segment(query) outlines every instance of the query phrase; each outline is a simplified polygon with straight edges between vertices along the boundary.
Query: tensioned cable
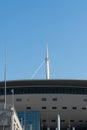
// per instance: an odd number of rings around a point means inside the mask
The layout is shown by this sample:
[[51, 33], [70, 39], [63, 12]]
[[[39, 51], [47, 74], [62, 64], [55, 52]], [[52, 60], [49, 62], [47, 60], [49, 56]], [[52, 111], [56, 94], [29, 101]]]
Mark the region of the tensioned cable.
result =
[[32, 80], [34, 78], [37, 73], [43, 65], [45, 61], [45, 59], [39, 66], [38, 68], [34, 73], [31, 78]]

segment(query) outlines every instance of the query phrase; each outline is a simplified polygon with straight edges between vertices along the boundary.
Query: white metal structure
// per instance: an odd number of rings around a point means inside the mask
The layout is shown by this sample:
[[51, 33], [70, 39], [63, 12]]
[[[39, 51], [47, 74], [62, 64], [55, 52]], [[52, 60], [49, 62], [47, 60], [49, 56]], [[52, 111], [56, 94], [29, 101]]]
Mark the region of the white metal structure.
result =
[[49, 61], [48, 50], [48, 46], [46, 49], [46, 79], [49, 79], [50, 77], [49, 65]]

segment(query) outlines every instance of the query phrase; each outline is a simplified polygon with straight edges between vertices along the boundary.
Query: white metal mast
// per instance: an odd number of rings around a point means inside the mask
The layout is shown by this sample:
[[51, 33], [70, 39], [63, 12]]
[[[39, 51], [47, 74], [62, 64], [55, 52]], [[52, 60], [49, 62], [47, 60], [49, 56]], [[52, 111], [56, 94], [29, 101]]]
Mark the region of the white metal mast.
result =
[[46, 79], [50, 79], [50, 75], [49, 68], [49, 62], [48, 49], [48, 45], [46, 48], [46, 60], [45, 58], [46, 62]]
[[3, 96], [5, 96], [4, 109], [6, 109], [6, 47], [5, 49], [4, 56], [5, 60], [4, 63], [5, 61], [4, 66], [4, 79], [5, 91], [5, 95]]

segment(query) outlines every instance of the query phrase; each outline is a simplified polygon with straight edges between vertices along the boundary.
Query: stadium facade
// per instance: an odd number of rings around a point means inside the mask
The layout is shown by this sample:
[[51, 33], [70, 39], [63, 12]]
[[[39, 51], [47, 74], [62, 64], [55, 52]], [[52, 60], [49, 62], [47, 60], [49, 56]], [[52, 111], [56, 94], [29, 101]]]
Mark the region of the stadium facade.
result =
[[[48, 48], [46, 50], [46, 60], [45, 58], [46, 64], [46, 80], [20, 80], [10, 81], [6, 81], [6, 63], [5, 66], [5, 81], [0, 82], [0, 105], [1, 109], [2, 107], [6, 109], [6, 105], [9, 104], [13, 106], [16, 110], [23, 129], [26, 130], [65, 130], [65, 129], [69, 130], [73, 129], [74, 130], [87, 130], [87, 80], [51, 80], [50, 77], [49, 65]], [[41, 64], [37, 70], [39, 70], [42, 65], [43, 64]], [[18, 130], [20, 129], [16, 128], [13, 130]], [[34, 75], [35, 75], [37, 71], [36, 71]]]
[[[60, 125], [61, 129], [72, 129], [70, 128], [77, 129], [87, 129], [87, 81], [85, 80], [21, 80], [17, 81], [7, 81], [7, 90], [6, 88], [7, 96], [7, 101], [6, 99], [7, 104], [14, 104], [15, 107], [17, 112], [18, 112], [21, 122], [25, 125], [23, 122], [27, 121], [26, 120], [26, 119], [30, 122], [27, 127], [26, 130], [28, 130], [28, 126], [29, 126], [29, 130], [31, 128], [36, 129], [36, 128], [44, 130], [45, 129], [56, 129], [58, 126], [58, 119], [57, 117], [59, 114], [60, 118]], [[3, 106], [4, 106], [4, 82], [0, 82], [0, 105]], [[37, 122], [35, 125], [33, 122], [32, 124], [33, 120], [29, 118], [31, 117], [35, 120], [37, 120]], [[25, 115], [29, 115], [29, 113], [33, 113], [32, 114], [28, 119]], [[12, 94], [12, 89], [15, 92], [13, 93]], [[33, 128], [33, 124], [34, 124], [34, 126]]]

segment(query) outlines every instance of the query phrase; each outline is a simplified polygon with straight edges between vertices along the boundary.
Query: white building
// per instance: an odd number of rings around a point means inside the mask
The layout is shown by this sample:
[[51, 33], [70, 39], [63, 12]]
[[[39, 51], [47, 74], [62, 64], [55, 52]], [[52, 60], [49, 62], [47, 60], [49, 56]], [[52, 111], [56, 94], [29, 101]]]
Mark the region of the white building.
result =
[[0, 130], [23, 130], [17, 115], [15, 110], [14, 107], [12, 107], [8, 105], [7, 104], [7, 108], [5, 109], [1, 108], [3, 109], [0, 109]]

